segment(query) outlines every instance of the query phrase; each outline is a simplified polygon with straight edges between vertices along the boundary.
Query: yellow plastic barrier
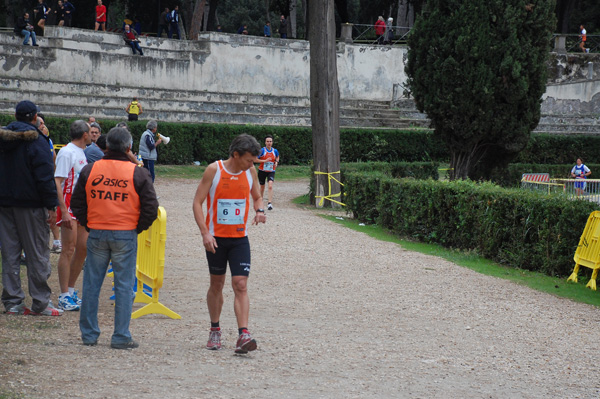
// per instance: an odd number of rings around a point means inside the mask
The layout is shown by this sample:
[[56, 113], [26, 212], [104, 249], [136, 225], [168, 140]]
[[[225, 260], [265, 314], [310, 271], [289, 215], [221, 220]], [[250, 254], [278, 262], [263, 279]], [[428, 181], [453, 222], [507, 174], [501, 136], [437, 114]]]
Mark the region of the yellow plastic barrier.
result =
[[[143, 232], [138, 235], [138, 245], [136, 271], [137, 283], [137, 291], [134, 302], [140, 302], [148, 304], [132, 313], [132, 320], [148, 314], [162, 314], [174, 319], [181, 319], [180, 315], [172, 311], [162, 304], [158, 302], [159, 290], [163, 284], [163, 280], [165, 257], [166, 231], [166, 224], [167, 218], [165, 209], [159, 206], [157, 218], [149, 229]], [[144, 291], [144, 285], [152, 289], [151, 296]]]
[[596, 291], [596, 280], [598, 272], [600, 268], [600, 211], [595, 211], [590, 214], [584, 230], [579, 242], [574, 258], [576, 264], [572, 273], [567, 281], [577, 282], [579, 267], [582, 266], [587, 267], [593, 270], [591, 278], [586, 286], [586, 287]]
[[58, 151], [67, 145], [65, 144], [53, 144], [55, 152], [56, 151]]
[[328, 173], [326, 172], [315, 171], [314, 174], [319, 175], [328, 175], [328, 196], [315, 196], [315, 199], [320, 198], [319, 206], [323, 206], [324, 200], [328, 200], [332, 202], [336, 203], [342, 206], [347, 206], [343, 203], [339, 201], [332, 199], [336, 197], [341, 197], [341, 193], [333, 194], [331, 192], [331, 181], [334, 180], [344, 187], [344, 185], [341, 181], [332, 176], [335, 174], [340, 174], [340, 171]]

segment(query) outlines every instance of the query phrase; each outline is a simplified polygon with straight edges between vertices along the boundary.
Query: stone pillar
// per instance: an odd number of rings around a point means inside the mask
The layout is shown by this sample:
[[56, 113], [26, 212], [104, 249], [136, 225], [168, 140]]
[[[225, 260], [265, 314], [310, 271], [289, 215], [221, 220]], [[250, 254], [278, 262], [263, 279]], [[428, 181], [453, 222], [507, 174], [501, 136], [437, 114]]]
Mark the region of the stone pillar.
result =
[[354, 25], [350, 23], [346, 23], [341, 25], [341, 35], [340, 40], [346, 43], [351, 44], [353, 43], [352, 34], [353, 26]]
[[594, 63], [592, 62], [588, 62], [588, 68], [587, 73], [588, 71], [587, 78], [590, 80], [594, 79]]
[[559, 54], [565, 54], [567, 53], [566, 48], [566, 36], [564, 35], [557, 35], [555, 38], [554, 52], [558, 53]]

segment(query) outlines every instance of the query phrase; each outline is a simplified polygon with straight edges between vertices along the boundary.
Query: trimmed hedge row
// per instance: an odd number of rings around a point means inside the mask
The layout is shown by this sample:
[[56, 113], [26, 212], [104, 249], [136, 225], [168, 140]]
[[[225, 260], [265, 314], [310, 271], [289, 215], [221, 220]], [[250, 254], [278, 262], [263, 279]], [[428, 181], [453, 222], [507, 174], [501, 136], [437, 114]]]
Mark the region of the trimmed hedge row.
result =
[[502, 188], [488, 183], [478, 184], [467, 181], [441, 182], [430, 180], [393, 179], [379, 173], [369, 175], [350, 173], [345, 178], [346, 197], [345, 202], [358, 220], [377, 223], [400, 235], [463, 250], [475, 250], [485, 257], [510, 266], [543, 272], [552, 276], [568, 276], [574, 268], [573, 256], [590, 213], [598, 208], [597, 204], [536, 193]]
[[[253, 135], [262, 143], [267, 133], [274, 137], [274, 146], [282, 153], [282, 161], [288, 164], [307, 164], [312, 158], [312, 134], [310, 128], [239, 125], [187, 124], [159, 122], [159, 132], [174, 139], [168, 146], [160, 147], [159, 163], [168, 164], [182, 164], [198, 161], [209, 163], [216, 159], [226, 157], [230, 140], [241, 132]], [[426, 161], [449, 162], [449, 153], [444, 144], [429, 130], [410, 130], [342, 129], [340, 140], [342, 162], [380, 161], [396, 161], [415, 162]], [[580, 156], [586, 164], [600, 163], [600, 136], [586, 135], [563, 135], [533, 134], [527, 148], [518, 155], [516, 162], [543, 164], [571, 164]], [[52, 139], [57, 143], [68, 143], [68, 126], [75, 118], [46, 117]], [[128, 123], [134, 139], [134, 150], [137, 150], [139, 138], [145, 129], [146, 121]], [[104, 120], [99, 122], [105, 133], [119, 121]], [[14, 120], [14, 115], [0, 115], [0, 125], [4, 126]]]
[[[262, 144], [266, 135], [272, 135], [274, 139], [274, 146], [281, 154], [281, 162], [287, 164], [306, 164], [312, 162], [312, 132], [309, 128], [245, 125], [189, 124], [159, 122], [158, 132], [165, 136], [169, 136], [172, 140], [168, 145], [159, 146], [159, 164], [185, 164], [197, 161], [208, 163], [228, 156], [229, 143], [236, 136], [244, 132], [253, 136]], [[434, 138], [430, 131], [373, 130], [362, 129], [343, 129], [340, 134], [341, 162], [374, 161], [393, 161], [400, 160], [411, 162], [447, 158], [447, 153], [442, 144]], [[70, 141], [68, 133], [70, 124], [76, 119], [46, 117], [46, 123], [50, 130], [51, 137], [55, 143], [66, 143]], [[145, 130], [146, 121], [127, 122], [134, 140], [134, 151], [138, 150], [140, 136]], [[104, 134], [119, 121], [104, 120], [99, 122]], [[0, 115], [0, 125], [5, 126], [15, 119], [13, 115]]]
[[542, 164], [575, 164], [576, 158], [582, 158], [585, 164], [600, 163], [600, 135], [579, 135], [571, 134], [567, 135], [551, 134], [532, 134], [529, 142], [525, 150], [520, 153], [514, 162]]
[[[438, 172], [439, 164], [435, 162], [367, 162], [365, 163], [342, 163], [340, 166], [340, 180], [344, 183], [347, 175], [352, 173], [369, 174], [376, 173], [385, 176], [395, 178], [432, 179], [437, 180], [439, 177]], [[315, 192], [314, 188], [315, 184], [315, 175], [313, 174], [310, 181], [309, 194], [311, 201], [314, 199]], [[342, 198], [344, 198], [345, 187], [341, 186]]]

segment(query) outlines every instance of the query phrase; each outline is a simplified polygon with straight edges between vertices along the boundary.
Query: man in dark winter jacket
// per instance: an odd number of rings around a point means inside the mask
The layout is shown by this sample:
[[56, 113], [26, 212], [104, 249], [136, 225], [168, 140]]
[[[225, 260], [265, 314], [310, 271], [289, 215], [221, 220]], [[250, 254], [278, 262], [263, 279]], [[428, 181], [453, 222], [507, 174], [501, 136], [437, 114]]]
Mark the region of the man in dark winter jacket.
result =
[[[55, 316], [60, 316], [62, 311], [54, 308], [50, 300], [51, 290], [47, 282], [50, 275], [49, 223], [56, 223], [57, 190], [54, 180], [54, 164], [47, 137], [36, 128], [37, 106], [29, 101], [21, 101], [16, 107], [16, 120], [0, 130], [0, 236], [2, 259], [2, 279], [3, 289], [1, 299], [8, 314], [25, 314]], [[25, 250], [30, 294], [32, 298], [32, 309], [25, 307], [25, 294], [21, 286], [20, 275], [21, 250]]]

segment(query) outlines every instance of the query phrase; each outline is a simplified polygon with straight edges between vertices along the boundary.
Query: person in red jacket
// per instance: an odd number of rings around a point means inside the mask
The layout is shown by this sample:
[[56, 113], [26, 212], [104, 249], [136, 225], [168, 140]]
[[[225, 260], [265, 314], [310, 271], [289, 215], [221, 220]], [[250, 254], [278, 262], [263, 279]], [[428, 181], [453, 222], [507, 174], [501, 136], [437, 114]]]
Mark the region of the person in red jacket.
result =
[[102, 4], [102, 0], [98, 0], [98, 4], [96, 7], [96, 14], [95, 31], [98, 31], [100, 27], [102, 31], [106, 31], [106, 8], [107, 7]]
[[382, 16], [379, 16], [378, 19], [375, 24], [375, 32], [377, 39], [376, 39], [378, 44], [383, 44], [383, 39], [385, 32], [386, 27], [385, 22]]

